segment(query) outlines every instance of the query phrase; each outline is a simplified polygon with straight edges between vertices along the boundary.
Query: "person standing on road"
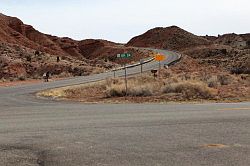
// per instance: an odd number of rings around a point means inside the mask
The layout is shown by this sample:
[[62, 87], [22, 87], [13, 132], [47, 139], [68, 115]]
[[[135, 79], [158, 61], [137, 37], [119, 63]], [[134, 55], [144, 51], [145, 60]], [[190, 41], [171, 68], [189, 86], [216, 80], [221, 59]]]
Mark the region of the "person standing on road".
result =
[[48, 70], [46, 73], [46, 82], [50, 82], [49, 81], [50, 72]]
[[49, 75], [50, 75], [49, 71], [43, 74], [43, 78], [45, 82], [49, 82]]

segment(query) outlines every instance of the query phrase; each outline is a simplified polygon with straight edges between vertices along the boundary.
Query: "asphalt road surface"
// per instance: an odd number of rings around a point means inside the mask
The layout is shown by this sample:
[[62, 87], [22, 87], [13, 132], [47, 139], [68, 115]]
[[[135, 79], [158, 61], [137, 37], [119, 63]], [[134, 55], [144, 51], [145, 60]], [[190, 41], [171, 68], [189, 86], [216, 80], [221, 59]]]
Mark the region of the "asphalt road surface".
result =
[[[32, 85], [28, 85], [5, 88], [0, 88], [0, 166], [28, 166], [32, 165], [49, 166], [141, 166], [211, 166], [250, 166], [250, 103], [210, 104], [137, 104], [86, 104], [38, 99], [34, 96], [35, 92], [45, 89], [100, 80], [108, 77], [112, 77], [112, 72], [93, 76], [73, 78], [68, 80]], [[177, 59], [179, 55], [173, 52], [161, 51], [168, 57], [164, 64], [169, 63]], [[152, 62], [144, 66], [144, 70], [149, 70], [158, 66], [157, 62]], [[140, 67], [128, 69], [129, 74], [134, 74]], [[116, 73], [121, 77], [123, 74], [123, 70]]]

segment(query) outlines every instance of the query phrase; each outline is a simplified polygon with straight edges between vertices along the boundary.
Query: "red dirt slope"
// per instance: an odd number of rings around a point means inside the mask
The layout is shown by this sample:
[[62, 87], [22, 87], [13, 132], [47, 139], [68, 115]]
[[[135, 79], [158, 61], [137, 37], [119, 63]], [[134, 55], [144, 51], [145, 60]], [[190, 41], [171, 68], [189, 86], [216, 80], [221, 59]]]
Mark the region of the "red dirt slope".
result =
[[175, 50], [181, 50], [188, 47], [192, 47], [200, 45], [206, 45], [211, 43], [210, 41], [202, 37], [197, 36], [184, 30], [180, 28], [175, 26], [170, 26], [172, 27], [162, 28], [156, 28], [152, 29], [141, 35], [134, 38], [127, 43], [127, 46], [146, 47], [150, 47], [166, 49]]
[[[99, 58], [106, 56], [115, 56], [116, 52], [121, 53], [131, 51], [131, 48], [124, 47], [123, 45], [111, 42], [104, 40], [96, 40], [92, 39], [80, 41], [77, 41], [66, 37], [62, 38], [41, 33], [29, 25], [24, 24], [22, 21], [17, 18], [3, 15], [4, 14], [0, 14], [0, 42], [3, 43], [15, 44], [43, 52], [53, 55], [66, 56], [71, 56], [80, 59], [86, 58], [91, 59]], [[132, 52], [138, 59], [146, 55], [136, 53], [136, 50], [132, 50]], [[111, 54], [111, 52], [115, 52], [115, 54]]]

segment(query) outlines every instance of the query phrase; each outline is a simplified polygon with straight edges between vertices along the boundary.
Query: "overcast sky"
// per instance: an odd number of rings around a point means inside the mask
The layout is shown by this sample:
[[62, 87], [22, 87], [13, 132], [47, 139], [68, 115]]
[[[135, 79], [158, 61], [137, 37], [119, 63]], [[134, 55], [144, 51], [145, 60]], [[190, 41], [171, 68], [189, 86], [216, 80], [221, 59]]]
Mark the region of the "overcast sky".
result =
[[88, 38], [105, 39], [117, 42], [127, 42], [130, 38], [143, 33], [148, 30], [155, 27], [164, 27], [176, 25], [197, 35], [216, 35], [226, 33], [245, 33], [250, 32], [250, 0], [0, 0], [0, 12], [4, 14], [17, 17], [23, 20], [27, 24], [33, 25], [35, 28], [44, 33], [56, 35], [61, 37], [66, 36], [79, 40]]

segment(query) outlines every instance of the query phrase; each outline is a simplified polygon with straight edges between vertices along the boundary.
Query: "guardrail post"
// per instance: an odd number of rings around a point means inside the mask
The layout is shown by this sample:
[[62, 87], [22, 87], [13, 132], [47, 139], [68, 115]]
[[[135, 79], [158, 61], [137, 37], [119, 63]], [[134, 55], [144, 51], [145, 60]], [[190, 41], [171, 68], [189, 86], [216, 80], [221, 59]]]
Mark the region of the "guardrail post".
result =
[[159, 67], [158, 76], [160, 79], [160, 75], [161, 71], [160, 73], [161, 67], [161, 62], [159, 60]]
[[125, 96], [127, 96], [128, 87], [127, 84], [127, 69], [125, 64], [125, 94], [126, 92]]
[[141, 61], [141, 75], [143, 72], [143, 63]]

